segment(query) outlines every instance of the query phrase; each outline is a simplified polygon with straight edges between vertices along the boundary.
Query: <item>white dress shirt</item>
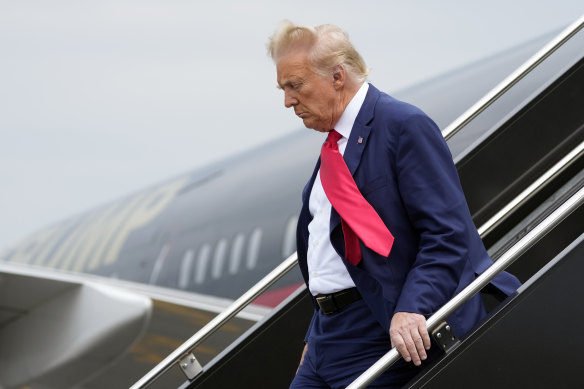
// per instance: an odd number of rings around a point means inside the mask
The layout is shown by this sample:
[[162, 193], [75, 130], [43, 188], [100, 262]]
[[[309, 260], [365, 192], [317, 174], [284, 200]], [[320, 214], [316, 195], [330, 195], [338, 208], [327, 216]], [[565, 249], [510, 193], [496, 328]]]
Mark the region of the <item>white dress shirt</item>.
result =
[[[316, 177], [309, 199], [309, 210], [314, 219], [308, 224], [309, 235], [307, 257], [309, 276], [309, 289], [313, 295], [328, 294], [356, 286], [355, 285], [342, 260], [333, 247], [330, 240], [330, 232], [331, 204], [326, 195], [322, 186], [319, 170]], [[364, 82], [363, 84], [347, 106], [334, 129], [343, 136], [338, 142], [339, 152], [343, 155], [355, 120], [361, 108], [368, 90], [369, 84]]]

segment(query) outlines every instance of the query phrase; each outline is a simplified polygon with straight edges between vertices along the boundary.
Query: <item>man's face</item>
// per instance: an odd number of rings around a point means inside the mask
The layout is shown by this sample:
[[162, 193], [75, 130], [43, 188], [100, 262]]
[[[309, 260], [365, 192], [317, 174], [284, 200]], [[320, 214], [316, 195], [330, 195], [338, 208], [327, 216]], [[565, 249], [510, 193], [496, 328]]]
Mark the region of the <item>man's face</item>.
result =
[[344, 109], [341, 104], [338, 83], [333, 75], [326, 77], [314, 72], [308, 60], [306, 50], [298, 49], [288, 53], [276, 62], [277, 72], [277, 81], [280, 88], [284, 91], [285, 99], [285, 104], [287, 108], [293, 107], [296, 115], [302, 119], [305, 127], [324, 132], [330, 131], [339, 119]]

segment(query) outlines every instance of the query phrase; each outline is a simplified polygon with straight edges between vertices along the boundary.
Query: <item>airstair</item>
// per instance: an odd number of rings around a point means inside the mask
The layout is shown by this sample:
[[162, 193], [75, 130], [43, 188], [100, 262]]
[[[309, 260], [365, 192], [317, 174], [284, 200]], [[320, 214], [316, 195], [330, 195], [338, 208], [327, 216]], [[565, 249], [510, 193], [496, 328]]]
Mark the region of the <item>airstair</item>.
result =
[[[579, 321], [584, 315], [583, 292], [578, 286], [584, 263], [584, 35], [582, 17], [566, 29], [443, 132], [452, 152], [473, 219], [495, 264], [428, 321], [430, 331], [439, 328], [454, 308], [478, 291], [487, 292], [488, 277], [505, 268], [525, 283], [516, 293], [501, 303], [484, 294], [490, 312], [487, 318], [465, 338], [444, 343], [444, 355], [410, 383], [411, 388], [474, 387], [547, 387], [570, 386], [578, 377], [584, 336], [579, 329]], [[171, 369], [182, 369], [188, 379], [180, 388], [286, 388], [294, 375], [303, 345], [302, 340], [314, 309], [303, 286], [204, 367], [199, 365], [192, 350], [222, 324], [294, 266], [297, 258], [293, 255], [135, 384], [132, 388], [165, 387], [163, 375]], [[349, 388], [363, 388], [399, 357], [394, 348]]]

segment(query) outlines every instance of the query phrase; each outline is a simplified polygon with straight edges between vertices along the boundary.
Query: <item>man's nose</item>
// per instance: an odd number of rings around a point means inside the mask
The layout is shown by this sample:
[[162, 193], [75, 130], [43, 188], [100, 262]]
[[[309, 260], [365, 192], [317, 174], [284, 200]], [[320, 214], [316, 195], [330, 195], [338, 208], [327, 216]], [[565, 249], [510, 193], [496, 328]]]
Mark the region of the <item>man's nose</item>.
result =
[[285, 107], [288, 108], [289, 108], [297, 104], [298, 104], [298, 100], [289, 93], [287, 92], [285, 92]]

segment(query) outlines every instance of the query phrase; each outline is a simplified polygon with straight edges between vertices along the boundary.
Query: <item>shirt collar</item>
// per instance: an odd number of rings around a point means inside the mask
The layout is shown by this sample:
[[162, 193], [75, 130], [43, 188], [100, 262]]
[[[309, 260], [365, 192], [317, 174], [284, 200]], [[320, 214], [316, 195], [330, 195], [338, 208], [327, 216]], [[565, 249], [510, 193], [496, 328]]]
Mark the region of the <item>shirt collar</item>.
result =
[[364, 82], [360, 88], [351, 100], [345, 109], [339, 120], [335, 126], [335, 130], [341, 134], [344, 138], [348, 139], [349, 137], [356, 118], [362, 106], [366, 96], [369, 87], [369, 83]]

